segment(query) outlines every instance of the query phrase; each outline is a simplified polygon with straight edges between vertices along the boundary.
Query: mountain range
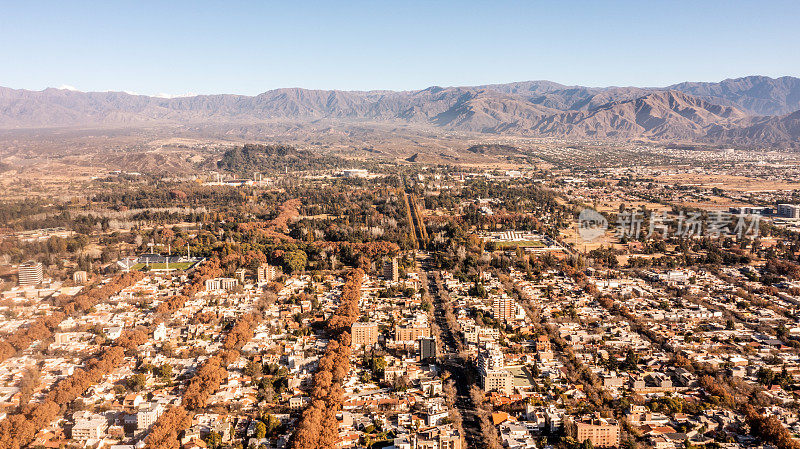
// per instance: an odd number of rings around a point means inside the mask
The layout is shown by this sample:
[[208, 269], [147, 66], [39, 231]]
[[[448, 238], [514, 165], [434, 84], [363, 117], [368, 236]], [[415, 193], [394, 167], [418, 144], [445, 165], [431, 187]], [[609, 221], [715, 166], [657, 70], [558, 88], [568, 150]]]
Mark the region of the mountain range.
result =
[[307, 122], [323, 119], [346, 126], [353, 123], [385, 122], [425, 127], [436, 130], [575, 139], [662, 141], [800, 148], [800, 79], [792, 77], [771, 78], [762, 76], [748, 76], [714, 83], [688, 82], [656, 88], [568, 86], [548, 81], [533, 81], [465, 87], [433, 87], [416, 91], [359, 91], [313, 90], [294, 88], [271, 90], [255, 96], [233, 95], [201, 95], [168, 99], [117, 92], [85, 92], [49, 88], [42, 91], [20, 90], [0, 87], [0, 130], [70, 127], [145, 127], [158, 125], [228, 123], [242, 125], [279, 121]]

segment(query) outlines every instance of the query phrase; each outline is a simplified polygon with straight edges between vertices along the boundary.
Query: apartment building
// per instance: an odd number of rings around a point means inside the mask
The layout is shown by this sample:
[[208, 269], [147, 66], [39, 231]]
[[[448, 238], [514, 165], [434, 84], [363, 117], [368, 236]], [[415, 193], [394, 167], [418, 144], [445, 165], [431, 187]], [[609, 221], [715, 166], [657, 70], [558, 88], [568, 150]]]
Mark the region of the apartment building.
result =
[[378, 342], [378, 324], [373, 322], [355, 322], [351, 328], [351, 343], [353, 347], [357, 347], [372, 346]]
[[411, 342], [423, 337], [430, 337], [430, 327], [426, 322], [425, 324], [419, 323], [411, 323], [413, 324], [401, 325], [395, 325], [395, 340], [403, 342]]
[[207, 279], [205, 282], [205, 287], [206, 291], [223, 290], [229, 290], [233, 288], [238, 284], [238, 280], [233, 278], [214, 278], [212, 279]]
[[383, 264], [382, 274], [385, 279], [392, 282], [398, 282], [399, 278], [399, 266], [397, 258], [392, 258]]
[[493, 312], [493, 317], [500, 322], [506, 322], [514, 320], [516, 313], [516, 303], [514, 299], [509, 297], [503, 297], [499, 296], [494, 298], [492, 310]]
[[618, 447], [620, 440], [620, 427], [618, 422], [611, 418], [602, 418], [597, 412], [596, 414], [577, 419], [570, 417], [565, 418], [565, 430], [568, 436], [573, 438], [580, 443], [588, 439], [594, 447]]
[[83, 441], [95, 439], [101, 439], [105, 437], [108, 426], [108, 422], [106, 418], [100, 415], [84, 411], [80, 411], [73, 414], [74, 425], [71, 432], [73, 440]]
[[280, 271], [277, 267], [266, 264], [263, 264], [258, 267], [257, 272], [257, 282], [260, 284], [271, 282], [275, 280], [279, 275]]
[[20, 264], [19, 269], [19, 285], [24, 286], [35, 286], [41, 284], [43, 279], [43, 267], [40, 262], [31, 261]]

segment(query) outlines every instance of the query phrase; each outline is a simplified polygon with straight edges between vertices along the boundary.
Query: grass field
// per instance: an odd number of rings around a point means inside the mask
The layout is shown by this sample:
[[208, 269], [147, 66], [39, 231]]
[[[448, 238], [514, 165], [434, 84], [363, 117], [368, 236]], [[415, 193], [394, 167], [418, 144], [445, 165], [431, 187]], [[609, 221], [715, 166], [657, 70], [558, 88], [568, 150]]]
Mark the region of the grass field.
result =
[[528, 240], [524, 241], [499, 242], [495, 244], [498, 249], [513, 249], [519, 247], [524, 247], [522, 248], [531, 247], [542, 247], [546, 246], [540, 241], [536, 240]]
[[[194, 262], [184, 262], [180, 263], [169, 263], [169, 270], [185, 270], [191, 268], [194, 264]], [[154, 263], [149, 265], [151, 270], [163, 270], [167, 269], [166, 264], [162, 263]], [[132, 267], [133, 270], [140, 270], [144, 269], [146, 265], [139, 263]]]

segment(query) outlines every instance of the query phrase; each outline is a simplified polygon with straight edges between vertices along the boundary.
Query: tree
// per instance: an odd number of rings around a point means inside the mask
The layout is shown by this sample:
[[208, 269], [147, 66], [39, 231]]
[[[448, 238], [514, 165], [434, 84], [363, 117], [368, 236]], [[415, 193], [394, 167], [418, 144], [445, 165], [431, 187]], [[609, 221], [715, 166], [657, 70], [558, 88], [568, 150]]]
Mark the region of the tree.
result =
[[307, 256], [305, 252], [301, 250], [296, 250], [289, 252], [284, 255], [284, 263], [289, 272], [293, 273], [304, 270], [306, 266], [307, 262]]
[[256, 426], [255, 430], [255, 434], [256, 438], [261, 439], [265, 438], [267, 433], [267, 427], [263, 422], [259, 421]]
[[154, 374], [155, 374], [163, 380], [167, 381], [171, 379], [173, 370], [171, 365], [167, 364], [162, 364], [154, 370]]
[[126, 385], [129, 390], [136, 392], [140, 391], [146, 387], [146, 376], [140, 373], [130, 376], [126, 381]]
[[267, 414], [264, 418], [264, 423], [265, 421], [267, 435], [273, 435], [281, 425], [280, 420], [271, 414]]
[[261, 363], [254, 360], [249, 361], [244, 370], [244, 374], [254, 379], [260, 377], [263, 372], [263, 367]]
[[222, 441], [222, 437], [217, 431], [211, 431], [204, 439], [204, 440], [210, 449], [216, 449], [221, 447], [223, 442]]

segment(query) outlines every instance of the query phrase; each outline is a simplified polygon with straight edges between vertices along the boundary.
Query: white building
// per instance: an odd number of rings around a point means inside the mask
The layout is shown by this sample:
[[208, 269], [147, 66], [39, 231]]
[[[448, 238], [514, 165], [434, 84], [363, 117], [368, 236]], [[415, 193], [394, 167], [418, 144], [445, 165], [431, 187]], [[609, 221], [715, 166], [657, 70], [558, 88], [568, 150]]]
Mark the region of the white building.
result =
[[106, 418], [100, 415], [85, 411], [80, 411], [73, 414], [74, 424], [72, 431], [72, 439], [80, 441], [103, 439], [105, 437], [108, 426], [108, 422]]
[[137, 430], [146, 430], [153, 424], [154, 424], [164, 411], [164, 406], [160, 403], [154, 402], [152, 403], [143, 403], [140, 407], [136, 414]]
[[162, 341], [167, 339], [167, 328], [163, 322], [159, 323], [153, 333], [153, 339], [156, 341]]
[[205, 282], [205, 287], [206, 291], [225, 290], [229, 290], [233, 288], [238, 285], [238, 280], [233, 278], [214, 278], [212, 279], [207, 279]]
[[29, 261], [19, 265], [19, 285], [26, 286], [35, 286], [41, 284], [43, 279], [43, 265], [39, 262]]

